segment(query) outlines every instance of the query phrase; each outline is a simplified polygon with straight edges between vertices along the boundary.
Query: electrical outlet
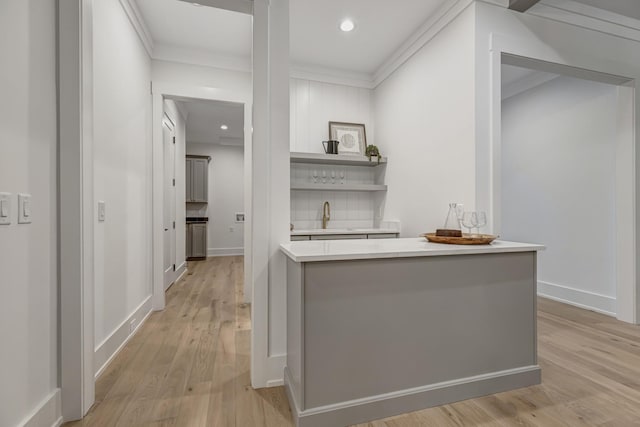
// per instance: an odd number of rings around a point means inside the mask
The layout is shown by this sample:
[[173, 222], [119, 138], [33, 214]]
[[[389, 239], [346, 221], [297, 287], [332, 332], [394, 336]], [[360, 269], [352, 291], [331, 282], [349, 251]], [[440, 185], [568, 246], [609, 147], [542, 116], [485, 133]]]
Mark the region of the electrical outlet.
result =
[[131, 320], [130, 325], [130, 331], [128, 332], [132, 333], [135, 329], [136, 325], [136, 320], [138, 320], [134, 318], [134, 319]]

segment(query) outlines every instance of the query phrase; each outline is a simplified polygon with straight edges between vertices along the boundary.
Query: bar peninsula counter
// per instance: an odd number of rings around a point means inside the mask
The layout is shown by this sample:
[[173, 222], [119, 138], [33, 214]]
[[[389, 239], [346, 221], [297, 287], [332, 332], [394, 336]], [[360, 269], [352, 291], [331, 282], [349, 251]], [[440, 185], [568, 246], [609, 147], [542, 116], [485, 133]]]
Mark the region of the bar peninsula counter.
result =
[[536, 349], [536, 258], [540, 245], [495, 241], [491, 245], [467, 246], [434, 244], [422, 239], [316, 241], [291, 242], [280, 245], [287, 258], [287, 361], [285, 371], [285, 385], [296, 424], [301, 427], [324, 426], [344, 426], [540, 383], [541, 378]]

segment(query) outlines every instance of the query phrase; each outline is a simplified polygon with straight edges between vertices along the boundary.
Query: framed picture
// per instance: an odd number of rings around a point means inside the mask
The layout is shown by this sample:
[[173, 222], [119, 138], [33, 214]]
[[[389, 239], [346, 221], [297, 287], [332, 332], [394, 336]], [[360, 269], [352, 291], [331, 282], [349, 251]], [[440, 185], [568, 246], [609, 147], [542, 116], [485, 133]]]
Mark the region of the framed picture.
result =
[[364, 156], [367, 145], [366, 140], [366, 133], [364, 124], [338, 122], [329, 122], [329, 139], [339, 141], [338, 150], [338, 155], [359, 155]]

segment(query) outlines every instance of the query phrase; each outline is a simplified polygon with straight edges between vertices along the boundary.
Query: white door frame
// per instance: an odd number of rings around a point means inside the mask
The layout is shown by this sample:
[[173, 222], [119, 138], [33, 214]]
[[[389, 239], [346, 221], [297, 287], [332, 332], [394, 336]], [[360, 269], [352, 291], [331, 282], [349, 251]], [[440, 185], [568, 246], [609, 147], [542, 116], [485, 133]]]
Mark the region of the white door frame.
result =
[[[618, 85], [620, 112], [618, 119], [619, 127], [625, 131], [619, 133], [616, 145], [616, 315], [619, 320], [635, 324], [640, 322], [638, 297], [640, 297], [640, 285], [637, 281], [637, 267], [636, 250], [638, 239], [636, 235], [638, 230], [636, 222], [636, 149], [637, 137], [635, 127], [635, 101], [636, 89], [632, 78], [618, 76], [614, 73], [603, 71], [593, 71], [569, 62], [543, 49], [527, 49], [528, 44], [514, 39], [492, 34], [490, 46], [490, 138], [487, 152], [489, 162], [477, 160], [477, 175], [489, 177], [489, 192], [478, 191], [476, 205], [490, 211], [490, 225], [493, 233], [500, 233], [501, 221], [501, 143], [502, 115], [501, 70], [504, 56], [508, 57], [513, 65], [536, 64], [533, 68]], [[482, 147], [477, 150], [479, 156], [484, 159]], [[484, 185], [482, 179], [477, 179], [478, 185]], [[484, 200], [481, 194], [486, 194]]]
[[[171, 205], [165, 206], [165, 200], [163, 200], [163, 208], [168, 209], [169, 213], [173, 215], [173, 228], [164, 228], [167, 224], [164, 221], [167, 218], [163, 218], [163, 230], [165, 232], [173, 233], [173, 248], [169, 248], [169, 255], [171, 255], [171, 249], [173, 249], [173, 257], [171, 257], [171, 270], [167, 269], [165, 264], [163, 274], [163, 287], [166, 292], [169, 287], [177, 278], [178, 274], [176, 270], [176, 229], [175, 224], [177, 207], [175, 201], [176, 196], [175, 189], [175, 174], [176, 156], [175, 149], [176, 125], [164, 109], [164, 102], [163, 105], [163, 116], [162, 125], [166, 127], [171, 132], [173, 141], [169, 143], [174, 146], [168, 150], [173, 150], [173, 174], [172, 179], [174, 180], [173, 203], [173, 212], [171, 212]], [[166, 172], [167, 161], [166, 157], [167, 153], [166, 141], [164, 139], [164, 127], [163, 130], [163, 197], [168, 189], [164, 186], [167, 184], [164, 179]], [[168, 255], [164, 252], [168, 249], [164, 245], [167, 242], [163, 242], [163, 256]]]
[[[183, 84], [159, 82], [152, 82], [152, 125], [153, 129], [152, 148], [152, 188], [153, 196], [152, 207], [153, 217], [152, 221], [153, 227], [152, 237], [153, 241], [153, 269], [152, 304], [153, 310], [162, 310], [165, 306], [164, 273], [163, 259], [164, 249], [164, 230], [163, 217], [164, 195], [163, 175], [164, 167], [162, 122], [164, 115], [164, 99], [192, 99], [231, 102], [243, 104], [244, 108], [244, 163], [245, 169], [244, 192], [245, 209], [249, 220], [245, 222], [245, 232], [244, 236], [245, 256], [244, 261], [245, 277], [251, 278], [251, 243], [252, 239], [251, 220], [251, 206], [252, 184], [250, 178], [251, 165], [252, 141], [252, 100], [248, 96], [232, 91], [208, 87]], [[250, 280], [245, 280], [245, 295], [250, 295]]]
[[60, 326], [58, 343], [60, 350], [60, 384], [62, 395], [62, 414], [65, 421], [82, 418], [93, 405], [95, 397], [94, 362], [94, 255], [93, 136], [93, 0], [59, 0], [58, 43], [58, 52], [59, 172], [59, 234]]

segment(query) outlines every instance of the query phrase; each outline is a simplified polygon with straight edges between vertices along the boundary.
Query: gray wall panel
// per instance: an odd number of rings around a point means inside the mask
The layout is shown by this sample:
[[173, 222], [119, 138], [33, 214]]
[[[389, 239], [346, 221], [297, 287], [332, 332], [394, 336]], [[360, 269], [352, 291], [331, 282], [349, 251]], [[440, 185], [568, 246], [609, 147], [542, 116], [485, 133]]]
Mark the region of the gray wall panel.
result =
[[535, 364], [535, 252], [518, 253], [305, 263], [304, 277], [303, 348], [304, 408], [310, 408], [461, 378]]

